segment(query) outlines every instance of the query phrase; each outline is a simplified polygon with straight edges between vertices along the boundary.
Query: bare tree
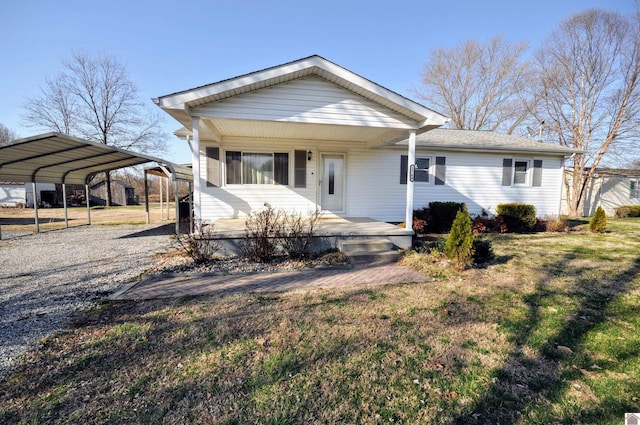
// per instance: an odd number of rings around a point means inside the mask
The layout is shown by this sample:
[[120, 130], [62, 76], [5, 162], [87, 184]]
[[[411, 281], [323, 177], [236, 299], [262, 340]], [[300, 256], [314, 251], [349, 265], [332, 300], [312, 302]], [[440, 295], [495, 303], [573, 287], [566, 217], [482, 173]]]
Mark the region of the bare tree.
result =
[[[63, 61], [63, 71], [52, 79], [48, 79], [39, 96], [27, 100], [25, 107], [27, 111], [24, 117], [27, 124], [47, 130], [55, 131], [122, 148], [154, 153], [166, 151], [166, 138], [160, 128], [160, 115], [147, 109], [139, 99], [137, 86], [131, 81], [125, 67], [109, 56], [92, 57], [83, 53], [74, 53], [70, 59]], [[108, 171], [105, 175], [107, 187], [107, 205], [111, 204], [111, 181]]]
[[25, 125], [69, 135], [73, 134], [76, 129], [72, 127], [77, 124], [79, 111], [77, 100], [68, 90], [65, 84], [65, 74], [59, 74], [55, 79], [47, 78], [44, 87], [40, 87], [40, 96], [28, 98], [24, 106], [26, 112], [23, 117]]
[[497, 36], [484, 44], [471, 40], [449, 50], [441, 48], [431, 51], [422, 71], [422, 88], [418, 90], [418, 96], [429, 101], [431, 105], [449, 115], [455, 128], [475, 130], [499, 130], [510, 134], [518, 128], [530, 114], [538, 99], [531, 83], [534, 79], [531, 63], [525, 59], [527, 43], [510, 43], [501, 36]]
[[17, 135], [11, 130], [7, 127], [1, 123], [0, 124], [0, 146], [4, 145], [9, 143], [15, 139], [17, 139]]
[[542, 106], [545, 120], [561, 145], [583, 150], [585, 154], [575, 154], [572, 159], [573, 172], [571, 178], [564, 180], [570, 215], [575, 216], [581, 215], [585, 190], [592, 175], [606, 154], [612, 149], [627, 150], [637, 145], [640, 110], [640, 36], [638, 16], [625, 17], [613, 12], [602, 10], [589, 10], [575, 15], [562, 23], [545, 42], [537, 54], [544, 91]]

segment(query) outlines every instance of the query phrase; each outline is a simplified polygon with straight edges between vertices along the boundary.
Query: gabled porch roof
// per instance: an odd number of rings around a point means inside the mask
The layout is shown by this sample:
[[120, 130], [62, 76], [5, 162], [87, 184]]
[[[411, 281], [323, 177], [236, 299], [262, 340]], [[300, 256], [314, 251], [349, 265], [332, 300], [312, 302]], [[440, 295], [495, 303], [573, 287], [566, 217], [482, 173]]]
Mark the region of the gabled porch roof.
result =
[[[407, 137], [409, 131], [413, 130], [419, 133], [441, 126], [447, 121], [446, 117], [422, 105], [396, 93], [319, 56], [311, 56], [306, 58], [225, 80], [159, 97], [154, 102], [183, 125], [187, 131], [192, 130], [192, 118], [201, 118], [200, 139], [220, 141], [226, 137], [333, 140], [339, 141], [363, 142], [369, 145], [392, 144]], [[335, 113], [332, 117], [328, 116], [327, 111]]]

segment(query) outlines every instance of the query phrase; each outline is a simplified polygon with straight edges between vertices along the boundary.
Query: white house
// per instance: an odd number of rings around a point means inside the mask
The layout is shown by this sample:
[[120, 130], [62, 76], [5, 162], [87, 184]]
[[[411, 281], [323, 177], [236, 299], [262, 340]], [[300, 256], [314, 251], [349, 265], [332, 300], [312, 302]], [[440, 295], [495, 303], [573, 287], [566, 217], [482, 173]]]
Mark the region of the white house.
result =
[[368, 217], [382, 221], [412, 223], [412, 209], [427, 205], [431, 201], [466, 201], [471, 213], [492, 212], [498, 203], [519, 202], [535, 204], [540, 216], [559, 213], [564, 159], [575, 151], [562, 147], [495, 133], [436, 129], [447, 122], [447, 117], [318, 56], [311, 57], [211, 84], [159, 97], [153, 101], [185, 127], [175, 134], [191, 143], [194, 179], [194, 212], [197, 219], [212, 220], [245, 216], [268, 203], [274, 207], [305, 212], [320, 207], [326, 214], [347, 217]]
[[[31, 208], [33, 207], [33, 185], [29, 183], [8, 181], [0, 182], [0, 207], [17, 207], [21, 206]], [[39, 204], [45, 203], [50, 204], [55, 196], [55, 184], [51, 183], [40, 183], [37, 187], [38, 194], [37, 199]]]
[[[583, 216], [593, 216], [598, 206], [602, 207], [608, 216], [615, 216], [616, 209], [621, 206], [625, 206], [640, 205], [640, 170], [601, 168], [595, 169], [595, 171], [585, 191], [585, 195], [583, 209]], [[572, 178], [569, 172], [567, 178]], [[565, 204], [564, 208], [568, 210]]]

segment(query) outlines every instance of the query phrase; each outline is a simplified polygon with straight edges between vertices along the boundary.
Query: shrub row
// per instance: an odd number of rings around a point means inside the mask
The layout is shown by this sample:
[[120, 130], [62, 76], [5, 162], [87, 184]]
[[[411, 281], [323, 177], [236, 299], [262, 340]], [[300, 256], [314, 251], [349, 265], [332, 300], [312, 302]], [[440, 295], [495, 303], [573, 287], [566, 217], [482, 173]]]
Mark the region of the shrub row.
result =
[[615, 213], [616, 217], [622, 218], [631, 217], [640, 217], [640, 205], [632, 205], [630, 206], [621, 206], [615, 209]]
[[[537, 229], [542, 225], [546, 226], [547, 221], [543, 223], [537, 219], [535, 206], [528, 204], [499, 204], [496, 209], [496, 218], [490, 218], [486, 216], [477, 216], [472, 222], [472, 230], [474, 234], [489, 233], [495, 232], [499, 233], [514, 232], [530, 232]], [[467, 213], [467, 207], [465, 203], [451, 202], [431, 202], [428, 207], [414, 210], [413, 228], [418, 233], [450, 233], [456, 214], [460, 211]], [[554, 228], [564, 227], [560, 222], [551, 224]]]

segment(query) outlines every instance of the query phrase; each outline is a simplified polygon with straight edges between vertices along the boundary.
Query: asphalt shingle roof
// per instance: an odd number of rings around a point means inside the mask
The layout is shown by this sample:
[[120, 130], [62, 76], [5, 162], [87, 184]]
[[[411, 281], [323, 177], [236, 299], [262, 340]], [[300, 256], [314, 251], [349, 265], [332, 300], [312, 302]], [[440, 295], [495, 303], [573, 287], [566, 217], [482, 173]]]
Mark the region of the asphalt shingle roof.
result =
[[[445, 129], [440, 128], [416, 135], [416, 147], [425, 147], [448, 150], [465, 150], [536, 153], [543, 154], [557, 154], [570, 155], [582, 151], [576, 149], [517, 136], [502, 134], [491, 131]], [[405, 145], [409, 142], [405, 140], [398, 144]]]

